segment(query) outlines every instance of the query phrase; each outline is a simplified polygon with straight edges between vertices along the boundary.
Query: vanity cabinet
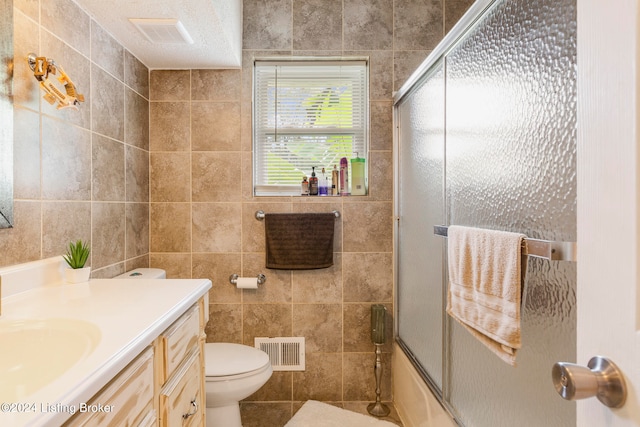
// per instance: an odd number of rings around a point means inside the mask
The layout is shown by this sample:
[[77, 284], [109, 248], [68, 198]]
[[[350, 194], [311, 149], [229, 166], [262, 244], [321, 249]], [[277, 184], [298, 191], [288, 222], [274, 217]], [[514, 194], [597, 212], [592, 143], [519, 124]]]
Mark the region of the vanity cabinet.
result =
[[154, 347], [149, 347], [122, 371], [102, 390], [87, 402], [86, 406], [76, 408], [79, 412], [65, 425], [69, 427], [137, 426], [149, 425], [150, 420], [155, 420], [157, 416], [154, 407]]
[[148, 347], [87, 403], [88, 411], [78, 412], [63, 425], [67, 427], [112, 427], [129, 426], [148, 427], [155, 426], [162, 427], [185, 426], [190, 427], [205, 426], [204, 345], [205, 339], [204, 328], [208, 319], [208, 297], [206, 293], [197, 303], [192, 306], [169, 327], [156, 338]]
[[204, 336], [204, 326], [206, 322], [204, 298], [200, 303], [195, 305], [189, 310], [159, 337], [157, 346], [162, 359], [158, 364], [162, 366], [159, 381], [160, 386], [159, 399], [159, 423], [160, 427], [185, 426], [197, 426], [204, 425], [205, 399], [203, 366]]

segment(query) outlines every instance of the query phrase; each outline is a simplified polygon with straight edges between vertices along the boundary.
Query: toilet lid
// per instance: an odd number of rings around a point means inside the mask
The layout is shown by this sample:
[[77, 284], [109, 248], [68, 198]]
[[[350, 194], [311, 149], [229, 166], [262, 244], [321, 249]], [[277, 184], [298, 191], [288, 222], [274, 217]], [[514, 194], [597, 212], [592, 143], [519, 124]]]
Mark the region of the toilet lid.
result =
[[244, 345], [229, 343], [205, 343], [205, 370], [206, 376], [226, 376], [242, 374], [262, 368], [269, 363], [269, 356], [264, 352], [256, 348]]

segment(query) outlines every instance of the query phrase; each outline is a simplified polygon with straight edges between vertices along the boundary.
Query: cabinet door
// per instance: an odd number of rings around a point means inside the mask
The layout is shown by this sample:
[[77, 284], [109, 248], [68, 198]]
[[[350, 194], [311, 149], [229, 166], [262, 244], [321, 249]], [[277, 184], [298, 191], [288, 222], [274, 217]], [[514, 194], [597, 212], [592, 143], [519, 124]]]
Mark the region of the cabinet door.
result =
[[200, 316], [197, 303], [190, 309], [169, 328], [161, 336], [164, 358], [164, 375], [163, 380], [165, 381], [170, 377], [193, 348], [197, 346], [199, 342], [200, 332]]
[[65, 426], [72, 426], [105, 427], [136, 426], [142, 424], [145, 420], [155, 418], [155, 412], [153, 406], [154, 386], [153, 363], [153, 348], [148, 348], [132, 362], [105, 387], [102, 391], [97, 394], [83, 407], [79, 408], [80, 412], [70, 420]]
[[160, 393], [160, 425], [165, 427], [180, 426], [197, 426], [201, 425], [203, 419], [204, 401], [201, 388], [202, 373], [202, 365], [200, 355], [200, 351], [197, 346], [178, 368], [175, 373], [162, 389]]

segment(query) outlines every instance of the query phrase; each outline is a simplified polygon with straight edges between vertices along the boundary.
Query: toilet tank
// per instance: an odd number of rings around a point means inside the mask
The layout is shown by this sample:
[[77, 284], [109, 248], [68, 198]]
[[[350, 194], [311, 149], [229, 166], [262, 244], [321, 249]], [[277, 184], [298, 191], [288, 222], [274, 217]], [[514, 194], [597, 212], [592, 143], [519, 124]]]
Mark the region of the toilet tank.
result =
[[156, 268], [136, 268], [125, 273], [114, 277], [114, 279], [166, 279], [166, 274], [165, 270]]

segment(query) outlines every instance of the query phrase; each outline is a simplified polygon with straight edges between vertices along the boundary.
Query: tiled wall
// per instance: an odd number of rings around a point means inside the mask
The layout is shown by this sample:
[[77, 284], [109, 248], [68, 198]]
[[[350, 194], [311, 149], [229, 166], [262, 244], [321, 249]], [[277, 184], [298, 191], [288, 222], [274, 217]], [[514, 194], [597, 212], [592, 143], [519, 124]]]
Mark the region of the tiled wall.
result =
[[[14, 128], [14, 197], [15, 221], [14, 228], [0, 230], [0, 265], [15, 264], [63, 254], [68, 242], [80, 239], [90, 241], [92, 250], [90, 261], [94, 277], [110, 277], [134, 267], [148, 265], [149, 240], [148, 165], [149, 158], [148, 93], [148, 69], [113, 39], [71, 0], [14, 0]], [[53, 59], [65, 70], [85, 98], [78, 111], [59, 110], [45, 101], [25, 58], [30, 52]]]
[[[241, 70], [152, 70], [150, 80], [150, 185], [151, 189], [150, 264], [167, 269], [169, 277], [210, 277], [214, 283], [210, 296], [211, 321], [207, 329], [208, 340], [252, 344], [255, 336], [306, 336], [308, 368], [303, 372], [275, 372], [265, 387], [242, 403], [243, 422], [248, 426], [283, 425], [306, 399], [335, 402], [360, 410], [375, 399], [374, 348], [370, 341], [369, 307], [375, 303], [385, 303], [391, 316], [393, 305], [393, 244], [392, 95], [467, 8], [471, 1], [435, 1], [409, 0], [244, 0], [243, 66]], [[253, 58], [268, 55], [354, 55], [371, 57], [371, 135], [368, 197], [252, 197], [251, 84]], [[336, 222], [335, 265], [325, 270], [299, 271], [268, 270], [264, 268], [264, 224], [254, 218], [255, 211], [276, 212], [325, 212], [337, 209], [343, 216]], [[236, 290], [228, 281], [232, 273], [250, 277], [265, 273], [268, 281], [257, 290]], [[393, 320], [389, 317], [382, 400], [391, 400], [390, 359]]]

